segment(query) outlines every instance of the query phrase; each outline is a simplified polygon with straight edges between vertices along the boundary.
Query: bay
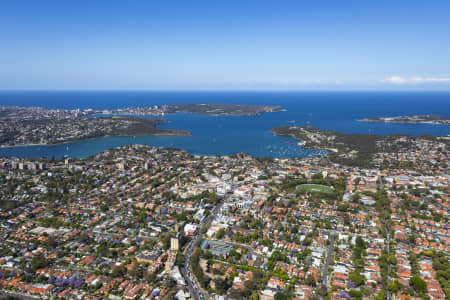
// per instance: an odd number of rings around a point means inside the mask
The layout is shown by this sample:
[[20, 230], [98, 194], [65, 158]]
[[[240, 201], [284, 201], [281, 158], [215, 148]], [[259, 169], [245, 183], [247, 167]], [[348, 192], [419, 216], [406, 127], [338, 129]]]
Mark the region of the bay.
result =
[[272, 105], [281, 105], [287, 111], [245, 117], [227, 116], [210, 116], [191, 114], [177, 114], [165, 116], [169, 123], [160, 125], [160, 128], [177, 129], [184, 129], [192, 132], [192, 136], [182, 136], [107, 137], [58, 145], [0, 148], [0, 156], [35, 157], [86, 157], [117, 146], [132, 144], [142, 144], [161, 147], [173, 147], [185, 150], [192, 154], [207, 155], [224, 155], [243, 152], [259, 157], [305, 157], [324, 153], [323, 151], [302, 149], [293, 138], [276, 136], [268, 131], [275, 126], [299, 126], [310, 125], [325, 130], [330, 130], [347, 133], [382, 134], [402, 134], [446, 136], [450, 135], [450, 126], [424, 124], [398, 124], [359, 122], [361, 118], [423, 114], [433, 114], [450, 115], [450, 92], [213, 92], [115, 91], [1, 91], [0, 96], [0, 105], [37, 106], [49, 108], [74, 109], [79, 108], [108, 109], [167, 104], [190, 103], [222, 103]]

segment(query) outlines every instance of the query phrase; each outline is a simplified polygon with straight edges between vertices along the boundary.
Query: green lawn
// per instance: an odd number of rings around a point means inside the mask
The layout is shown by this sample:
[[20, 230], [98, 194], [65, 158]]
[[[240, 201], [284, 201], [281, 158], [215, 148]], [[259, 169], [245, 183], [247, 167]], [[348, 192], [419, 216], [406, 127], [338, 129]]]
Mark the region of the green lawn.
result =
[[333, 193], [334, 189], [331, 187], [323, 185], [315, 184], [304, 184], [297, 186], [297, 189], [302, 191], [314, 193]]

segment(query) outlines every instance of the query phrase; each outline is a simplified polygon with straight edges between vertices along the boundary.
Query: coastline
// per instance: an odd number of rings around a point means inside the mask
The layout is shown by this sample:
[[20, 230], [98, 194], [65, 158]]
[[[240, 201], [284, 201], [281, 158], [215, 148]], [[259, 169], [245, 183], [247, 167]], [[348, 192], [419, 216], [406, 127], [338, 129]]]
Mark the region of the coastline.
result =
[[355, 121], [362, 122], [382, 123], [393, 124], [420, 124], [433, 125], [450, 126], [450, 119], [444, 116], [438, 116], [439, 118], [434, 119], [427, 116], [400, 116], [398, 117], [384, 117], [368, 118], [358, 119]]
[[[284, 111], [271, 114], [262, 114], [257, 117], [243, 117], [221, 116], [205, 118], [196, 114], [175, 114], [167, 115], [170, 125], [156, 125], [163, 129], [186, 129], [192, 132], [193, 136], [189, 138], [177, 138], [171, 136], [139, 137], [134, 138], [126, 132], [126, 137], [83, 138], [76, 141], [60, 140], [48, 145], [46, 140], [20, 140], [21, 143], [1, 143], [0, 150], [1, 156], [42, 157], [61, 156], [66, 154], [66, 145], [70, 148], [68, 152], [73, 157], [81, 157], [120, 145], [137, 143], [160, 147], [174, 147], [186, 150], [190, 153], [201, 155], [225, 155], [244, 151], [256, 157], [306, 157], [316, 151], [297, 146], [294, 139], [282, 139], [267, 132], [276, 126], [305, 125], [313, 125], [324, 130], [333, 130], [343, 133], [366, 133], [383, 135], [398, 134], [441, 136], [441, 142], [449, 141], [449, 126], [436, 126], [416, 124], [389, 124], [361, 122], [355, 120], [374, 116], [369, 112], [376, 111], [376, 116], [390, 116], [413, 115], [420, 112], [450, 116], [448, 101], [450, 93], [437, 95], [429, 93], [411, 96], [407, 93], [378, 93], [360, 92], [345, 96], [339, 93], [222, 93], [213, 94], [195, 93], [161, 93], [147, 92], [139, 94], [128, 92], [124, 93], [86, 92], [79, 94], [71, 92], [58, 93], [58, 98], [65, 100], [55, 104], [54, 98], [40, 92], [31, 92], [26, 95], [4, 94], [0, 95], [3, 105], [41, 106], [47, 109], [58, 107], [65, 109], [86, 109], [90, 107], [97, 110], [114, 110], [126, 106], [137, 107], [158, 105], [162, 103], [191, 103], [197, 99], [205, 101], [210, 98], [219, 102], [230, 103], [280, 105]], [[360, 99], [369, 99], [362, 103]], [[113, 131], [108, 134], [119, 134]]]
[[424, 121], [422, 122], [418, 122], [410, 121], [412, 122], [406, 121], [395, 121], [379, 120], [361, 119], [358, 120], [358, 122], [366, 122], [379, 123], [398, 124], [420, 124], [435, 125], [446, 126], [450, 126], [450, 124], [444, 124], [430, 121], [428, 122]]
[[167, 134], [163, 133], [159, 134], [159, 133], [151, 134], [147, 134], [125, 135], [107, 135], [99, 137], [95, 137], [82, 139], [63, 142], [59, 143], [45, 144], [32, 144], [12, 145], [10, 146], [0, 145], [0, 149], [17, 148], [23, 147], [44, 146], [42, 147], [51, 146], [57, 146], [79, 142], [99, 139], [113, 137], [142, 137], [149, 136], [147, 137], [156, 136], [192, 136], [192, 133], [186, 130], [187, 134]]

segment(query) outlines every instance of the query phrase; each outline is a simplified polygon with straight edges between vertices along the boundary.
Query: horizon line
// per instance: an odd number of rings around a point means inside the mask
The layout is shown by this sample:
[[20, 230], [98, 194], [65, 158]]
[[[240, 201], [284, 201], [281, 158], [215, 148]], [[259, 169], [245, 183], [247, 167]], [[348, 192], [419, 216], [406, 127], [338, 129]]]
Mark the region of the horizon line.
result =
[[0, 89], [0, 93], [5, 92], [316, 92], [366, 92], [378, 92], [382, 93], [389, 92], [412, 92], [410, 93], [419, 92], [450, 92], [450, 89], [386, 89], [347, 89], [349, 90], [341, 89]]

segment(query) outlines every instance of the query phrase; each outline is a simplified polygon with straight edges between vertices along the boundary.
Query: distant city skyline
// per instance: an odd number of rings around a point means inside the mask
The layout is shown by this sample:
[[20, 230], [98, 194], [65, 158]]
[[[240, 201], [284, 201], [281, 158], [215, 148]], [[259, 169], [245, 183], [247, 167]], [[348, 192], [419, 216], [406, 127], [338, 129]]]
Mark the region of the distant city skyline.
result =
[[450, 1], [270, 1], [92, 1], [88, 2], [66, 1], [38, 1], [4, 0], [0, 6], [0, 90], [381, 90], [450, 90]]

